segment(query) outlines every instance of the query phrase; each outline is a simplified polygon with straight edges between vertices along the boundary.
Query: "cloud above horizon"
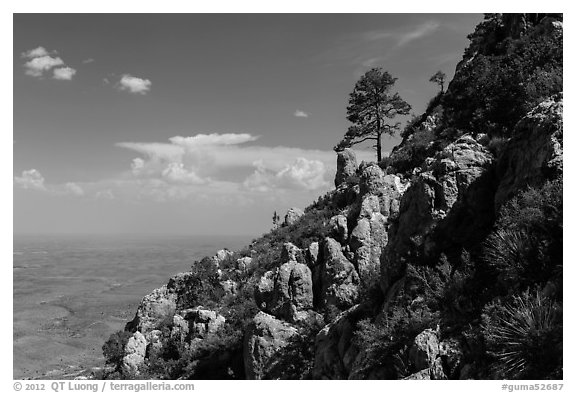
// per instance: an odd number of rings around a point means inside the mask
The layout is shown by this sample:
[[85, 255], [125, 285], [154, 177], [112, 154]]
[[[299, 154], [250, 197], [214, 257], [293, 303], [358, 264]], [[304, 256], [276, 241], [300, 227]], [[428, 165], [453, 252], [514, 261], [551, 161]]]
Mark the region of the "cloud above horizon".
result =
[[309, 114], [301, 110], [296, 110], [293, 115], [296, 117], [304, 118], [308, 118], [309, 116]]
[[24, 65], [26, 75], [38, 78], [42, 78], [47, 73], [51, 70], [53, 70], [53, 78], [59, 80], [71, 80], [76, 73], [75, 69], [68, 67], [60, 57], [54, 57], [52, 56], [58, 52], [54, 51], [51, 53], [41, 46], [21, 53], [21, 58], [29, 59]]
[[118, 87], [121, 91], [125, 91], [129, 92], [133, 94], [138, 94], [145, 95], [150, 91], [152, 83], [150, 80], [137, 77], [133, 76], [129, 74], [124, 74], [118, 83]]
[[[336, 157], [335, 152], [291, 147], [254, 145], [260, 137], [247, 133], [214, 133], [170, 137], [167, 142], [120, 142], [116, 146], [137, 153], [129, 166], [112, 178], [89, 182], [67, 182], [63, 184], [47, 184], [41, 173], [35, 169], [23, 171], [21, 176], [14, 176], [14, 186], [24, 189], [41, 191], [49, 195], [81, 197], [102, 200], [121, 200], [131, 202], [150, 200], [160, 202], [186, 200], [201, 201], [206, 204], [219, 203], [252, 204], [267, 198], [310, 198], [328, 191], [332, 187], [336, 168]], [[373, 153], [361, 150], [357, 152], [358, 161], [373, 161]]]
[[406, 31], [375, 30], [364, 33], [364, 40], [369, 41], [378, 41], [391, 39], [395, 41], [395, 46], [400, 47], [404, 46], [411, 42], [419, 39], [431, 34], [440, 27], [440, 23], [434, 20], [430, 20], [420, 24]]
[[53, 78], [59, 80], [71, 80], [76, 73], [76, 70], [72, 68], [68, 67], [64, 67], [62, 68], [58, 68], [54, 69], [53, 74]]

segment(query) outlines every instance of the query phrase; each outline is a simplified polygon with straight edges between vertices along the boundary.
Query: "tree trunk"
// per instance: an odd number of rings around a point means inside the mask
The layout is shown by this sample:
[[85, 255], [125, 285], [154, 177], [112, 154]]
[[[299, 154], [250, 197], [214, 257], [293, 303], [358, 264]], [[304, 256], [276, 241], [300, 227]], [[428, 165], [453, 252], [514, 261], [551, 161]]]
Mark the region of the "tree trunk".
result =
[[382, 159], [381, 146], [381, 134], [380, 132], [377, 136], [377, 160], [378, 164]]

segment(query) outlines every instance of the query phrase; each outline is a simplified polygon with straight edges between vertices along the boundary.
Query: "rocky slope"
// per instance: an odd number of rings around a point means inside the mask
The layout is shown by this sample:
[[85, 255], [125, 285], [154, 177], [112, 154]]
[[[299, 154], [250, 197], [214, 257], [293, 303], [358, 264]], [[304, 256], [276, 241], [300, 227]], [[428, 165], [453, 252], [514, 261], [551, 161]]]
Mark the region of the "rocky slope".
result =
[[[112, 337], [104, 349], [112, 366], [106, 377], [178, 378], [319, 379], [457, 379], [510, 377], [561, 378], [561, 354], [552, 353], [547, 366], [530, 368], [522, 354], [510, 361], [524, 361], [524, 367], [494, 369], [509, 360], [503, 354], [507, 344], [499, 334], [498, 324], [521, 297], [524, 306], [545, 307], [552, 319], [545, 333], [561, 349], [561, 317], [561, 277], [562, 255], [546, 251], [561, 245], [562, 117], [562, 92], [538, 81], [545, 67], [547, 82], [559, 68], [548, 67], [554, 58], [542, 43], [562, 41], [562, 21], [558, 15], [489, 15], [471, 36], [471, 43], [446, 93], [433, 99], [425, 114], [416, 119], [405, 129], [402, 142], [383, 163], [357, 163], [353, 150], [338, 151], [335, 189], [304, 210], [290, 209], [282, 225], [238, 252], [223, 251], [195, 263], [190, 271], [171, 278], [166, 285], [145, 296], [127, 330]], [[512, 108], [502, 122], [493, 108], [471, 107], [484, 93], [462, 88], [478, 70], [490, 74], [490, 61], [500, 66], [503, 56], [521, 56], [535, 41], [543, 56], [529, 80], [534, 86], [520, 100], [524, 109]], [[535, 221], [520, 227], [507, 218], [515, 212], [534, 211], [554, 208], [556, 221], [545, 224], [560, 230], [560, 239], [536, 232]], [[513, 239], [515, 246], [525, 233], [529, 240], [518, 246], [518, 255], [492, 262], [494, 242]], [[530, 189], [560, 187], [560, 201], [553, 205], [531, 201]], [[528, 273], [546, 259], [551, 272], [534, 279]], [[534, 259], [517, 257], [536, 243], [552, 246], [535, 248]], [[513, 271], [523, 284], [515, 287], [501, 284]], [[540, 315], [531, 308], [529, 315]]]

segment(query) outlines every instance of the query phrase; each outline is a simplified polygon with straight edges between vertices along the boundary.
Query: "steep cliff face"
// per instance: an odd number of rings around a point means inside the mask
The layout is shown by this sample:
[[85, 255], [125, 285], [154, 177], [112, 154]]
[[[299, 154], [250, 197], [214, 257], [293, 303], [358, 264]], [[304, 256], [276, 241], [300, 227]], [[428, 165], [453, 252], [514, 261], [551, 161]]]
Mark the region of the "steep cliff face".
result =
[[[401, 145], [384, 162], [358, 164], [351, 148], [338, 153], [335, 189], [304, 210], [291, 209], [282, 225], [238, 252], [223, 251], [195, 263], [190, 271], [171, 278], [168, 284], [144, 297], [133, 320], [125, 326], [130, 335], [124, 343], [122, 361], [116, 365], [122, 376], [185, 378], [315, 379], [454, 379], [533, 376], [558, 377], [558, 356], [551, 354], [547, 361], [551, 368], [512, 370], [497, 366], [506, 344], [493, 328], [522, 295], [524, 303], [561, 311], [561, 258], [538, 246], [527, 260], [523, 251], [538, 243], [556, 244], [534, 229], [538, 218], [511, 226], [509, 212], [551, 209], [556, 212], [551, 227], [561, 229], [561, 197], [532, 201], [531, 189], [555, 190], [562, 177], [562, 95], [555, 91], [558, 71], [556, 47], [562, 39], [562, 23], [557, 15], [490, 15], [471, 36], [471, 43], [446, 93], [433, 99], [426, 113], [406, 127]], [[501, 114], [485, 106], [486, 93], [476, 86], [479, 69], [483, 78], [505, 78], [492, 66], [501, 65], [503, 53], [521, 60], [538, 49], [542, 58], [524, 67], [528, 80], [534, 87]], [[556, 271], [540, 280], [528, 277], [524, 259], [536, 264], [545, 259]], [[490, 247], [500, 239], [511, 241], [518, 251], [493, 262]], [[513, 273], [522, 279], [523, 287], [504, 287], [500, 284]], [[525, 336], [548, 333], [527, 331]], [[509, 234], [513, 227], [522, 235]], [[549, 327], [557, 335], [557, 324]]]

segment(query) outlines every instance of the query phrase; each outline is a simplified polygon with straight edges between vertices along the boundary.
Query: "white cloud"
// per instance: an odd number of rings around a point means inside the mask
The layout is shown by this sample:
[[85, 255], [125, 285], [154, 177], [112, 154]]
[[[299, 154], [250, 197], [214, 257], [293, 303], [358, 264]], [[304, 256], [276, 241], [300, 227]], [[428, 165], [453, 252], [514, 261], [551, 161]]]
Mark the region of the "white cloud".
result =
[[128, 74], [124, 74], [121, 78], [119, 82], [119, 89], [125, 91], [135, 94], [140, 94], [145, 95], [151, 88], [151, 81], [147, 79], [144, 79], [132, 76]]
[[288, 164], [281, 170], [276, 172], [266, 167], [265, 163], [260, 159], [253, 164], [256, 168], [254, 172], [246, 178], [242, 185], [246, 189], [259, 192], [268, 192], [277, 188], [296, 190], [305, 190], [310, 191], [326, 189], [330, 186], [327, 169], [323, 162], [316, 160], [309, 160], [302, 157], [298, 157], [292, 162]]
[[309, 160], [298, 156], [294, 163], [288, 165], [276, 175], [279, 185], [285, 188], [291, 188], [311, 190], [319, 189], [325, 187], [329, 184], [325, 178], [326, 172], [326, 167], [321, 161], [315, 160]]
[[22, 172], [22, 176], [18, 177], [14, 177], [15, 184], [25, 189], [46, 190], [44, 183], [45, 180], [41, 173], [35, 169], [31, 169], [29, 170], [25, 170]]
[[115, 199], [115, 196], [112, 190], [110, 189], [103, 189], [105, 190], [100, 190], [95, 193], [95, 198], [98, 199], [107, 200], [111, 200]]
[[83, 64], [87, 64], [91, 63], [95, 61], [93, 58], [89, 58], [82, 61]]
[[362, 36], [365, 41], [372, 41], [393, 40], [396, 47], [402, 47], [413, 41], [426, 36], [432, 33], [440, 27], [440, 24], [436, 21], [428, 21], [416, 26], [410, 30], [406, 31], [375, 30], [364, 33]]
[[435, 21], [430, 21], [416, 27], [415, 29], [409, 32], [402, 34], [399, 38], [397, 44], [400, 47], [405, 45], [412, 41], [413, 41], [430, 34], [437, 29], [441, 25]]
[[55, 68], [53, 72], [53, 78], [59, 80], [71, 80], [76, 73], [76, 70], [72, 68], [68, 67], [65, 67], [61, 68]]
[[50, 55], [49, 54], [49, 53], [44, 47], [40, 46], [38, 47], [24, 52], [20, 55], [24, 58], [28, 58], [31, 59], [37, 57], [41, 57]]
[[259, 136], [255, 136], [245, 133], [238, 134], [234, 133], [229, 133], [221, 134], [213, 133], [211, 134], [198, 134], [194, 136], [188, 137], [176, 136], [168, 139], [174, 144], [187, 147], [191, 147], [213, 145], [236, 145], [257, 140]]
[[71, 182], [69, 182], [64, 185], [66, 191], [70, 194], [77, 196], [83, 196], [85, 193], [84, 189], [79, 185], [75, 183]]
[[304, 118], [308, 118], [309, 116], [309, 114], [301, 110], [296, 110], [293, 115], [296, 117]]
[[26, 69], [25, 74], [35, 77], [42, 77], [43, 73], [50, 70], [51, 68], [64, 65], [64, 63], [62, 59], [58, 57], [54, 58], [50, 56], [46, 55], [47, 56], [36, 57], [25, 63], [24, 66]]
[[192, 171], [186, 169], [182, 163], [178, 163], [172, 162], [162, 171], [162, 176], [166, 179], [171, 182], [178, 183], [201, 184], [205, 184], [207, 181], [207, 179], [202, 179], [196, 174]]

